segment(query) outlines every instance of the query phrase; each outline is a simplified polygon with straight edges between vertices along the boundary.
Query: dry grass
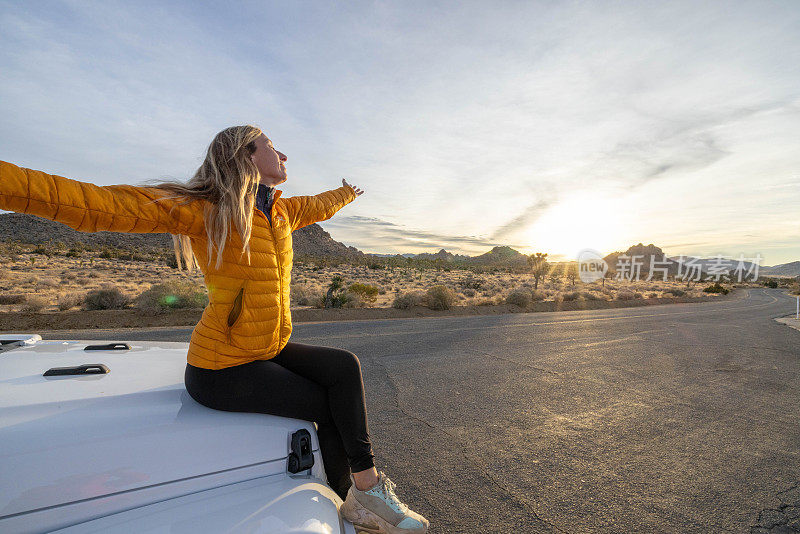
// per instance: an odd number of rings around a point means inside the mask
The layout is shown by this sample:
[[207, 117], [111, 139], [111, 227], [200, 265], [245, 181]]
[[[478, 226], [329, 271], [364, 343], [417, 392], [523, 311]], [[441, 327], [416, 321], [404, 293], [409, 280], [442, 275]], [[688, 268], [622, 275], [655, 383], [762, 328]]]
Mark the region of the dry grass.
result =
[[[676, 297], [718, 296], [701, 292], [707, 284], [692, 284], [688, 289], [683, 281], [625, 281], [609, 280], [587, 284], [560, 279], [544, 279], [534, 291], [532, 276], [507, 273], [478, 274], [464, 270], [439, 271], [396, 268], [392, 270], [372, 269], [362, 266], [343, 266], [323, 268], [296, 262], [292, 271], [291, 305], [299, 308], [320, 306], [334, 276], [341, 276], [348, 296], [346, 307], [406, 308], [412, 306], [427, 306], [445, 309], [451, 306], [480, 306], [502, 304], [513, 304], [525, 308], [538, 301], [626, 300]], [[21, 311], [23, 307], [39, 307], [41, 311], [69, 310], [84, 304], [86, 294], [109, 285], [116, 286], [120, 294], [132, 302], [152, 287], [167, 284], [171, 287], [204, 287], [201, 273], [180, 272], [165, 265], [149, 262], [98, 258], [94, 259], [36, 255], [32, 264], [28, 254], [0, 257], [0, 311]], [[34, 297], [40, 298], [29, 306], [28, 301]], [[757, 284], [735, 284], [740, 286]]]

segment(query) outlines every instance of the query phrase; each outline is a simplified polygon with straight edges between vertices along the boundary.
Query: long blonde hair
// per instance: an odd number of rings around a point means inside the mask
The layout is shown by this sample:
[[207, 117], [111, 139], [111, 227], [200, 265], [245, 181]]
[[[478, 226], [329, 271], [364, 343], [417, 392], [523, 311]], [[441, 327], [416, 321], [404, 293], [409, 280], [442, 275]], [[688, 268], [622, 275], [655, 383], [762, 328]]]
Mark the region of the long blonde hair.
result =
[[[255, 140], [262, 134], [262, 129], [252, 125], [228, 127], [217, 134], [209, 146], [205, 160], [191, 179], [184, 183], [173, 181], [160, 182], [152, 185], [174, 195], [166, 198], [182, 198], [178, 205], [185, 204], [194, 200], [206, 200], [203, 214], [208, 241], [208, 266], [216, 248], [216, 259], [215, 268], [221, 268], [223, 251], [231, 229], [231, 220], [241, 239], [244, 252], [250, 262], [250, 240], [252, 229], [252, 217], [259, 180], [257, 167], [250, 157], [256, 150]], [[184, 266], [190, 270], [197, 266], [197, 260], [193, 253], [189, 237], [182, 235], [173, 235], [173, 244], [179, 270]]]

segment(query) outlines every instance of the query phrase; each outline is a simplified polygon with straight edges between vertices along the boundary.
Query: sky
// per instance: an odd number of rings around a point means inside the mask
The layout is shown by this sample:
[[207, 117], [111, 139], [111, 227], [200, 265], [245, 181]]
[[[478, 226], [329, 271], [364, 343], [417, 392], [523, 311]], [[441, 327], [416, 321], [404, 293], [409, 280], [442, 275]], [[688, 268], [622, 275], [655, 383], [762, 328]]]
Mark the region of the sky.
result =
[[157, 178], [188, 180], [201, 163], [209, 144], [218, 131], [236, 124], [256, 124], [287, 157], [288, 180], [279, 186], [285, 196], [315, 194], [340, 187], [342, 178], [366, 192], [320, 225], [339, 242], [372, 253], [450, 252], [477, 256], [496, 246], [510, 246], [523, 253], [546, 252], [553, 259], [573, 259], [587, 247], [605, 254], [639, 243], [658, 245], [669, 255], [760, 257], [762, 266], [800, 260], [800, 2], [751, 2], [440, 2], [424, 1], [338, 2], [316, 1], [182, 2], [0, 1], [0, 160], [98, 185], [143, 183]]

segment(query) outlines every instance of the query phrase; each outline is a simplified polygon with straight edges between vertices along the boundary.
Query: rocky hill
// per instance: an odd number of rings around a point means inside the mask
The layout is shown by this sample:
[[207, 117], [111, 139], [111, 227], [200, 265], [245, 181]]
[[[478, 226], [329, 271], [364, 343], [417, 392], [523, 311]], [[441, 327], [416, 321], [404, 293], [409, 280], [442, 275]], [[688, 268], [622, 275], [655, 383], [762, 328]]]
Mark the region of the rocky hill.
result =
[[[99, 248], [108, 247], [143, 252], [168, 252], [173, 250], [171, 234], [147, 234], [104, 232], [89, 233], [76, 231], [66, 225], [38, 217], [25, 214], [10, 213], [0, 215], [0, 241], [16, 241], [27, 244], [42, 244], [50, 241], [54, 243], [60, 242], [69, 247], [78, 244]], [[331, 238], [330, 234], [316, 224], [312, 224], [293, 232], [293, 243], [295, 254], [322, 257], [353, 258], [364, 258], [365, 254], [353, 247], [349, 247]]]

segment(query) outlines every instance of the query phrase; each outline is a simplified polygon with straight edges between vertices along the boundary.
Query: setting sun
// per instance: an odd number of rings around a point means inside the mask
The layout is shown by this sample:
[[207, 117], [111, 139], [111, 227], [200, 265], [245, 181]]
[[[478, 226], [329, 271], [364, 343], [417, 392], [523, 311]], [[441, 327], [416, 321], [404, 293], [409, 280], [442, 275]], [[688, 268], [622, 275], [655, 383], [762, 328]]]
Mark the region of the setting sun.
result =
[[530, 228], [527, 235], [531, 244], [530, 250], [546, 252], [554, 256], [563, 256], [567, 259], [575, 259], [581, 249], [592, 248], [606, 255], [625, 241], [624, 231], [625, 227], [623, 217], [628, 216], [619, 200], [600, 195], [584, 193], [577, 193], [551, 207]]

